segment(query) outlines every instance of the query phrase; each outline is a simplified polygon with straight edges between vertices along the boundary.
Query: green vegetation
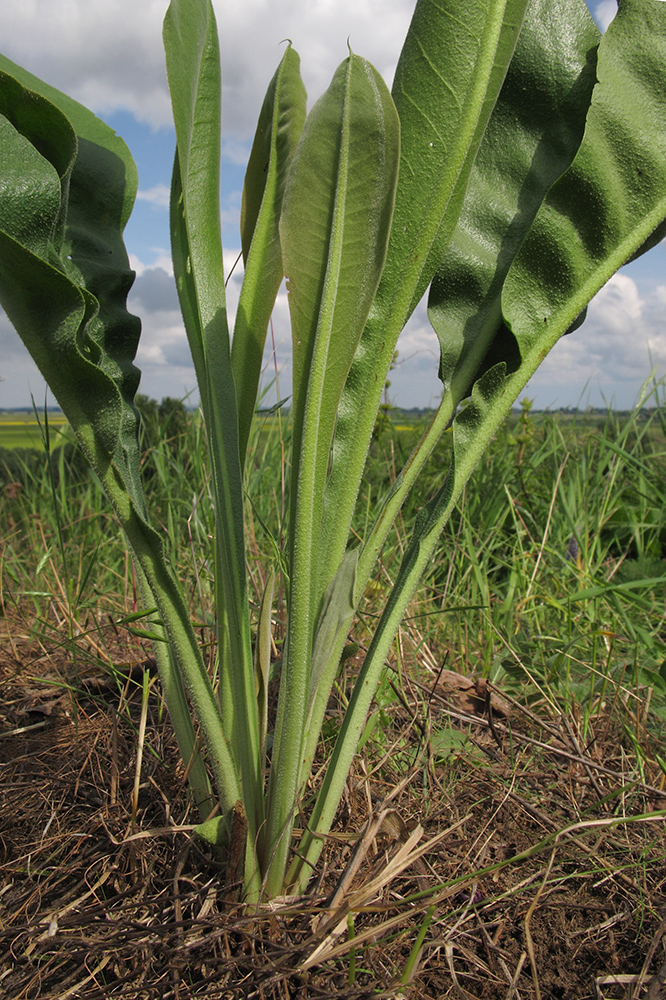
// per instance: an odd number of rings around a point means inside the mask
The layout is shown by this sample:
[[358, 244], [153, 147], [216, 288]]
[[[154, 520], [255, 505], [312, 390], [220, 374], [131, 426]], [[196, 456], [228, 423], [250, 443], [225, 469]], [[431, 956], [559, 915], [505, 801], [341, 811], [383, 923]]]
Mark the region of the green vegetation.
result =
[[[410, 606], [401, 630], [417, 657], [410, 657], [410, 669], [446, 667], [466, 675], [481, 674], [527, 702], [545, 697], [562, 708], [572, 699], [590, 714], [618, 700], [630, 716], [649, 698], [648, 724], [657, 732], [666, 720], [666, 412], [662, 400], [663, 384], [656, 384], [644, 407], [629, 414], [533, 414], [528, 408], [507, 418], [471, 478]], [[99, 647], [120, 626], [128, 637], [141, 630], [141, 622], [122, 622], [137, 609], [131, 572], [99, 489], [85, 479], [83, 465], [68, 449], [56, 448], [48, 463], [44, 452], [32, 452], [33, 464], [17, 467], [14, 489], [5, 489], [0, 502], [1, 594], [4, 606], [34, 607], [36, 631], [46, 643], [51, 635], [54, 603], [69, 602], [67, 616], [94, 632]], [[203, 624], [208, 646], [213, 644], [213, 572], [207, 555], [212, 518], [200, 415], [163, 400], [162, 410], [178, 413], [178, 448], [169, 421], [145, 424], [141, 465], [151, 481], [151, 513], [184, 582], [192, 619]], [[257, 423], [250, 444], [248, 472], [253, 497], [248, 507], [252, 627], [257, 627], [266, 567], [284, 531], [283, 459], [289, 435], [289, 415]], [[381, 508], [394, 471], [422, 430], [420, 416], [407, 428], [404, 414], [398, 414], [399, 428], [387, 423], [372, 448], [367, 477], [355, 511], [354, 528], [361, 535]], [[371, 635], [375, 612], [401, 561], [405, 528], [413, 513], [406, 507], [387, 541], [376, 582], [368, 586], [352, 640], [363, 645]], [[445, 436], [432, 458], [431, 475], [411, 502], [419, 506], [449, 466], [451, 441]], [[276, 594], [274, 658], [279, 654], [285, 629], [283, 589]], [[83, 641], [78, 656], [108, 667]], [[159, 412], [159, 404], [147, 400], [141, 407], [148, 415]], [[49, 469], [62, 469], [55, 492]], [[381, 687], [373, 711], [381, 706]], [[190, 545], [196, 572], [189, 563]]]
[[[38, 449], [42, 447], [42, 433], [39, 420], [33, 411], [23, 410], [0, 412], [0, 453], [12, 449]], [[65, 433], [67, 426], [67, 421], [63, 414], [59, 412], [47, 415], [53, 435]], [[74, 439], [70, 434], [67, 439]]]
[[[602, 38], [582, 0], [472, 0], [461, 24], [458, 0], [418, 0], [390, 91], [368, 62], [351, 52], [308, 115], [298, 56], [289, 44], [267, 91], [246, 173], [241, 218], [244, 277], [232, 336], [227, 320], [219, 210], [221, 91], [217, 29], [211, 0], [172, 0], [164, 20], [164, 40], [176, 135], [170, 218], [175, 279], [200, 393], [204, 429], [194, 424], [196, 447], [187, 448], [188, 420], [182, 406], [146, 412], [146, 433], [163, 427], [166, 449], [145, 449], [136, 406], [139, 321], [125, 310], [132, 278], [122, 236], [136, 194], [136, 169], [124, 142], [86, 109], [3, 58], [0, 85], [3, 168], [0, 191], [0, 292], [4, 307], [59, 402], [126, 538], [142, 607], [124, 621], [153, 639], [161, 686], [200, 818], [196, 833], [232, 861], [248, 903], [305, 891], [335, 818], [359, 744], [368, 739], [368, 716], [402, 621], [447, 617], [460, 634], [462, 608], [484, 612], [483, 664], [486, 674], [534, 677], [543, 689], [570, 683], [575, 657], [592, 642], [588, 699], [594, 701], [604, 641], [637, 644], [637, 618], [615, 633], [604, 618], [619, 592], [653, 614], [662, 525], [648, 502], [657, 458], [630, 454], [636, 430], [619, 429], [606, 453], [576, 442], [575, 473], [588, 461], [630, 465], [635, 493], [607, 506], [608, 482], [587, 473], [584, 485], [570, 485], [554, 430], [541, 439], [526, 404], [512, 441], [513, 462], [495, 461], [491, 445], [513, 403], [556, 341], [582, 321], [588, 302], [622, 264], [658, 243], [666, 226], [664, 114], [666, 107], [666, 8], [652, 0], [626, 0]], [[378, 483], [364, 471], [394, 433], [382, 398], [399, 333], [428, 288], [428, 313], [441, 345], [442, 400], [409, 455], [391, 456]], [[294, 355], [289, 427], [255, 420], [266, 330], [282, 278], [287, 278]], [[78, 561], [58, 511], [68, 487], [64, 470], [46, 462], [72, 640], [97, 555], [91, 548]], [[310, 788], [330, 700], [361, 642], [366, 649], [317, 788]], [[193, 552], [196, 530], [210, 544], [194, 575], [201, 607], [193, 625], [183, 554]], [[633, 665], [631, 683], [660, 683], [659, 646], [652, 643], [649, 662]], [[271, 482], [251, 456], [279, 446], [280, 465]], [[176, 468], [190, 495], [185, 506], [160, 490]], [[548, 612], [567, 608], [566, 646], [552, 649], [549, 632], [565, 623]], [[452, 599], [451, 578], [469, 573], [465, 606]], [[468, 482], [479, 463], [483, 482], [471, 514]], [[428, 597], [422, 611], [407, 612], [424, 575]], [[598, 542], [590, 534], [590, 503], [599, 507]], [[499, 660], [491, 638], [501, 623], [506, 637]], [[618, 583], [604, 575], [608, 558], [615, 558]], [[274, 619], [280, 611], [285, 632], [278, 649]], [[484, 572], [481, 554], [496, 549], [495, 564]], [[356, 618], [369, 633], [348, 642]], [[202, 596], [212, 571], [212, 612]], [[443, 539], [449, 565], [435, 568]], [[524, 463], [535, 440], [532, 477]], [[540, 567], [552, 574], [537, 590]], [[280, 676], [276, 707], [270, 682]]]
[[[575, 907], [590, 902], [589, 923], [598, 923], [596, 882], [618, 882], [629, 873], [642, 887], [645, 928], [660, 926], [663, 843], [655, 823], [631, 841], [623, 835], [614, 854], [594, 823], [628, 822], [660, 803], [637, 783], [660, 786], [659, 758], [666, 728], [666, 497], [666, 421], [661, 384], [643, 409], [630, 414], [510, 414], [478, 467], [409, 607], [373, 700], [350, 790], [353, 818], [345, 809], [335, 837], [353, 836], [367, 821], [363, 767], [381, 796], [409, 778], [412, 792], [395, 801], [401, 818], [415, 816], [433, 839], [458, 816], [469, 816], [462, 839], [455, 827], [441, 855], [435, 844], [432, 857], [449, 859], [420, 898], [421, 881], [395, 894], [400, 924], [376, 927], [388, 914], [356, 899], [347, 947], [364, 931], [377, 933], [383, 960], [398, 978], [415, 946], [421, 920], [435, 902], [437, 927], [425, 955], [437, 970], [436, 941], [461, 916], [467, 903], [450, 893], [482, 884], [487, 901], [508, 895], [502, 914], [518, 937], [551, 848], [546, 838], [577, 821], [591, 823], [566, 850], [564, 837], [549, 887]], [[131, 777], [137, 753], [142, 672], [140, 667], [152, 650], [122, 538], [98, 487], [70, 467], [54, 486], [43, 450], [14, 489], [0, 491], [0, 589], [6, 626], [23, 635], [30, 628], [34, 655], [21, 657], [40, 704], [65, 690], [67, 712], [97, 727], [76, 743], [75, 726], [67, 727], [74, 782], [78, 783], [91, 747], [111, 746], [111, 717], [126, 736], [120, 750]], [[190, 613], [212, 670], [214, 663], [214, 579], [210, 560], [211, 500], [200, 413], [186, 412], [178, 450], [165, 422], [146, 427], [140, 461], [151, 482], [151, 514], [183, 581]], [[247, 505], [251, 627], [256, 631], [268, 560], [281, 543], [285, 507], [283, 454], [288, 453], [289, 419], [273, 415], [256, 424], [249, 446], [248, 474], [253, 500]], [[575, 785], [580, 767], [524, 742], [523, 715], [515, 710], [506, 728], [496, 721], [503, 745], [495, 762], [487, 753], [497, 746], [479, 718], [473, 726], [437, 683], [442, 667], [470, 677], [487, 677], [532, 711], [539, 724], [526, 731], [544, 743], [566, 732], [565, 721], [595, 765], [623, 773], [592, 785]], [[157, 900], [178, 861], [186, 833], [123, 844], [130, 823], [131, 780], [120, 792], [121, 806], [90, 804], [83, 820], [76, 795], [71, 794], [73, 858], [85, 867], [70, 874], [74, 894], [90, 861], [79, 857], [81, 837], [103, 816], [118, 844], [101, 835], [109, 867], [137, 845]], [[379, 574], [364, 596], [323, 728], [320, 763], [333, 745], [374, 621], [402, 558], [407, 510], [384, 547]], [[138, 830], [162, 827], [165, 800], [175, 823], [192, 823], [164, 739], [158, 688], [150, 688], [152, 730], [145, 743]], [[371, 463], [355, 513], [356, 531], [375, 518], [396, 464], [422, 430], [422, 416], [411, 422], [399, 413], [399, 430], [387, 424], [372, 445]], [[498, 860], [510, 881], [495, 882], [484, 842], [506, 843], [506, 819], [480, 834], [509, 790], [552, 819], [550, 827], [536, 821], [525, 844], [534, 860]], [[32, 876], [41, 889], [57, 879], [63, 829], [48, 837]], [[284, 586], [276, 586], [271, 661], [273, 700], [286, 628]], [[36, 784], [43, 815], [23, 821], [38, 847], [52, 808], [43, 781]], [[541, 930], [540, 977], [557, 976], [561, 952], [545, 955], [553, 931]], [[215, 871], [193, 853], [187, 886], [202, 867], [195, 919]], [[117, 923], [132, 928], [141, 914], [123, 910], [113, 897], [114, 922], [90, 918], [118, 938]], [[16, 851], [14, 883], [27, 895], [35, 891], [23, 852]], [[431, 475], [444, 475], [450, 458], [450, 434], [432, 456]], [[617, 944], [593, 936], [594, 956], [617, 955]], [[529, 828], [530, 817], [514, 799], [508, 805], [519, 827]], [[558, 790], [572, 782], [572, 813], [563, 808]], [[355, 974], [374, 983], [359, 947]], [[252, 950], [252, 960], [267, 977], [275, 966]], [[111, 764], [105, 764], [97, 794], [107, 796]], [[327, 976], [345, 969], [345, 954], [326, 965]], [[422, 995], [440, 997], [448, 986], [440, 969], [441, 983]], [[322, 893], [335, 885], [341, 869], [332, 869]], [[51, 468], [60, 469], [64, 448], [51, 454]], [[619, 916], [628, 906], [625, 896], [612, 897]], [[53, 946], [64, 962], [68, 938]], [[48, 965], [44, 983], [58, 982], [58, 974]], [[165, 861], [156, 876], [146, 857]], [[65, 788], [60, 771], [54, 777], [56, 794]], [[588, 958], [577, 996], [590, 975]], [[118, 899], [135, 898], [118, 884]], [[634, 968], [623, 951], [621, 970]], [[143, 885], [136, 907], [146, 906]], [[25, 736], [11, 743], [23, 752]], [[96, 755], [87, 769], [98, 774]], [[506, 998], [507, 986], [490, 996]]]

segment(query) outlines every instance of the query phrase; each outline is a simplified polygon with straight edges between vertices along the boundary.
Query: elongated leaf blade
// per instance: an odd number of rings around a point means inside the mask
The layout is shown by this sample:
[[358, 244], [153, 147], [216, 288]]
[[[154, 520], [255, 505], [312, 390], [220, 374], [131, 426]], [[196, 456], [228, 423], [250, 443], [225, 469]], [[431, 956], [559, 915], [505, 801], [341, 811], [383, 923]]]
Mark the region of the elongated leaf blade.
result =
[[339, 396], [378, 285], [386, 254], [397, 173], [399, 145], [399, 124], [391, 98], [381, 78], [366, 61], [352, 54], [338, 69], [326, 94], [318, 101], [309, 116], [289, 176], [280, 226], [292, 324], [294, 359], [294, 397], [295, 425], [300, 425], [313, 368], [325, 366], [322, 407], [328, 425], [335, 419]]
[[163, 34], [177, 143], [177, 164], [171, 202], [172, 232], [179, 229], [176, 280], [180, 301], [185, 300], [184, 317], [206, 416], [211, 405], [206, 367], [210, 353], [219, 353], [224, 366], [228, 368], [229, 336], [227, 325], [219, 203], [221, 125], [220, 68], [217, 32], [212, 5], [204, 0], [173, 0], [164, 19]]
[[282, 831], [298, 794], [315, 617], [325, 585], [320, 579], [321, 502], [340, 395], [379, 282], [389, 236], [399, 157], [399, 123], [388, 89], [370, 63], [352, 54], [337, 70], [328, 91], [317, 102], [307, 120], [293, 160], [284, 197], [280, 231], [293, 334], [292, 487], [290, 526], [290, 616], [278, 711], [280, 722], [276, 735], [271, 767], [268, 839], [277, 852], [269, 874], [268, 892], [276, 891], [282, 880], [289, 844]]
[[418, 0], [397, 69], [392, 91], [401, 122], [401, 164], [390, 243], [381, 283], [341, 399], [325, 505], [327, 562], [338, 563], [347, 544], [348, 531], [379, 404], [398, 336], [435, 272], [456, 225], [473, 162], [515, 48], [527, 0], [476, 0], [462, 8], [458, 0]]
[[306, 93], [300, 75], [300, 59], [290, 44], [270, 84], [263, 104], [245, 177], [241, 215], [241, 234], [245, 272], [235, 323], [231, 356], [239, 410], [239, 446], [242, 461], [245, 454], [256, 403], [268, 323], [284, 273], [278, 227], [287, 175], [306, 118]]
[[[172, 0], [165, 17], [163, 33], [177, 144], [172, 181], [170, 221], [175, 278], [200, 392], [211, 458], [215, 508], [216, 600], [220, 634], [228, 636], [228, 643], [220, 642], [220, 678], [222, 724], [212, 738], [221, 746], [229, 742], [242, 782], [243, 800], [250, 826], [250, 842], [254, 851], [263, 816], [259, 726], [255, 693], [246, 581], [243, 494], [236, 394], [232, 370], [224, 284], [219, 198], [220, 176], [221, 100], [219, 45], [214, 12], [210, 0]], [[223, 784], [218, 790], [226, 806], [228, 790]], [[256, 880], [260, 875], [255, 864], [247, 880]]]
[[401, 173], [389, 253], [379, 298], [379, 312], [387, 317], [396, 307], [402, 314], [396, 324], [401, 327], [431, 281], [438, 262], [432, 256], [447, 245], [457, 222], [472, 165], [515, 49], [527, 4], [526, 0], [476, 0], [461, 11], [459, 3], [449, 1], [435, 3], [422, 0], [418, 4], [399, 60], [392, 91], [401, 122], [402, 144]]
[[530, 0], [512, 61], [475, 161], [458, 225], [429, 291], [429, 315], [441, 341], [440, 375], [444, 383], [444, 396], [432, 421], [387, 498], [365, 543], [359, 565], [358, 584], [361, 593], [394, 518], [443, 428], [450, 422], [461, 399], [467, 394], [475, 378], [502, 359], [512, 368], [521, 360], [515, 340], [501, 320], [500, 293], [510, 263], [531, 224], [547, 189], [571, 162], [581, 140], [595, 78], [596, 50], [600, 36], [583, 0]]
[[[278, 242], [272, 253], [281, 259], [279, 232], [273, 233], [273, 227], [277, 227], [288, 171], [305, 122], [306, 114], [306, 92], [300, 74], [300, 58], [290, 43], [268, 87], [261, 110], [244, 180], [241, 210], [241, 239], [244, 263], [247, 267], [252, 242], [256, 235], [257, 227], [262, 228], [260, 220], [263, 210], [268, 216], [271, 244]], [[273, 218], [277, 209], [277, 219]]]

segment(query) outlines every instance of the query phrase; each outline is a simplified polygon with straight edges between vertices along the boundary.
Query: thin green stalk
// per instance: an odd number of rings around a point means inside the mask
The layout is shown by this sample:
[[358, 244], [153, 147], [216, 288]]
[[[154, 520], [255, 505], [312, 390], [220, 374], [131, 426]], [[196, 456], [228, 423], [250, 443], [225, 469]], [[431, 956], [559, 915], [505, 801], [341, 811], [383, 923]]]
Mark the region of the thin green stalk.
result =
[[[202, 820], [206, 820], [215, 806], [215, 798], [195, 734], [179, 665], [173, 656], [171, 645], [166, 642], [155, 641], [154, 648], [163, 696], [173, 726], [182, 760], [186, 769], [190, 786]], [[134, 566], [144, 605], [148, 607], [151, 591], [147, 578], [138, 559], [134, 559]], [[165, 631], [153, 623], [150, 628]]]
[[[167, 568], [161, 554], [156, 548], [159, 543], [155, 535], [137, 515], [117, 478], [113, 466], [109, 466], [102, 485], [126, 534], [132, 552], [157, 606], [162, 625], [169, 640], [172, 657], [161, 664], [167, 671], [169, 696], [166, 700], [170, 712], [175, 712], [174, 725], [184, 738], [188, 762], [195, 752], [191, 717], [184, 698], [183, 680], [201, 726], [215, 775], [223, 811], [231, 810], [241, 796], [239, 780], [216, 700], [180, 590]], [[172, 673], [171, 664], [177, 668], [177, 673]]]
[[452, 466], [441, 489], [419, 514], [413, 536], [390, 594], [354, 688], [307, 830], [299, 846], [299, 855], [292, 864], [287, 879], [289, 886], [302, 890], [321, 852], [323, 841], [320, 835], [328, 831], [333, 821], [383, 667], [409, 602], [430, 560], [441, 533], [451, 514], [470, 475], [513, 402], [541, 362], [541, 352], [534, 348], [525, 358], [519, 371], [509, 376], [491, 371], [484, 381], [486, 385], [484, 390], [491, 399], [499, 379], [503, 389], [497, 401], [486, 408], [481, 397], [481, 391], [477, 385], [470, 406], [479, 406], [474, 435], [465, 442], [468, 448], [459, 456], [455, 444], [458, 429], [454, 423], [454, 453]]
[[[314, 584], [318, 559], [320, 512], [321, 508], [320, 477], [322, 443], [318, 431], [332, 333], [343, 247], [344, 200], [347, 181], [347, 157], [339, 155], [339, 187], [336, 196], [324, 294], [319, 314], [318, 328], [309, 376], [298, 465], [298, 478], [292, 499], [289, 617], [283, 680], [280, 692], [268, 805], [267, 842], [272, 852], [266, 889], [269, 894], [276, 894], [283, 883], [291, 837], [284, 832], [293, 814], [299, 787], [313, 636], [313, 614]], [[343, 120], [342, 150], [349, 144], [348, 110]]]

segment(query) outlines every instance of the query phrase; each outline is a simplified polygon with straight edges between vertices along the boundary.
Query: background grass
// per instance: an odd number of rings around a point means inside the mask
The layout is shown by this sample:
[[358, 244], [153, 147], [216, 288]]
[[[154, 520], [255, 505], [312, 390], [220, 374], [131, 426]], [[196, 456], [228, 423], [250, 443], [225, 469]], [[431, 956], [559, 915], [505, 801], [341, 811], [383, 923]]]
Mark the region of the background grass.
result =
[[[26, 449], [39, 449], [42, 443], [42, 439], [39, 421], [34, 411], [11, 411], [0, 412], [0, 454], [6, 450], [19, 448]], [[68, 426], [64, 414], [52, 412], [49, 416], [51, 430], [59, 433], [66, 431]]]
[[[420, 997], [448, 996], [456, 968], [476, 995], [504, 1000], [519, 977], [523, 996], [541, 979], [543, 996], [592, 997], [591, 972], [636, 973], [663, 936], [663, 824], [666, 714], [666, 486], [666, 422], [660, 383], [630, 413], [534, 414], [528, 404], [507, 419], [469, 483], [396, 638], [365, 729], [324, 868], [333, 886], [346, 859], [339, 848], [390, 802], [399, 831], [380, 835], [377, 854], [365, 859], [370, 875], [379, 873], [418, 823], [433, 839], [415, 869], [388, 885], [379, 906], [368, 906], [360, 888], [348, 932], [321, 971], [321, 994], [358, 998], [413, 977]], [[245, 931], [225, 909], [223, 879], [193, 840], [170, 836], [169, 825], [191, 821], [173, 739], [151, 671], [154, 667], [124, 541], [76, 447], [61, 439], [48, 413], [36, 449], [16, 448], [0, 453], [0, 626], [4, 651], [2, 723], [7, 774], [2, 841], [14, 850], [5, 937], [14, 956], [43, 939], [42, 911], [35, 910], [31, 930], [23, 915], [37, 895], [49, 915], [78, 894], [94, 863], [113, 873], [103, 920], [95, 898], [47, 943], [39, 965], [15, 965], [14, 995], [35, 977], [59, 996], [82, 976], [81, 952], [90, 968], [112, 955], [123, 998], [145, 972], [161, 983], [178, 956], [207, 996], [226, 981], [275, 980], [273, 946], [297, 968], [310, 923], [298, 911], [279, 942], [252, 924], [252, 946], [217, 955], [214, 941], [202, 945], [202, 960], [181, 957], [182, 933], [164, 889], [183, 868], [189, 892], [177, 897], [193, 934], [230, 935], [242, 942]], [[185, 590], [213, 674], [212, 515], [201, 420], [177, 401], [139, 401], [144, 418], [142, 460], [149, 506]], [[287, 505], [288, 412], [259, 415], [248, 465], [248, 567], [255, 614], [270, 565], [280, 565]], [[351, 683], [397, 570], [416, 510], [442, 482], [450, 460], [450, 436], [446, 433], [388, 540], [353, 630], [322, 734], [321, 764], [338, 731]], [[377, 424], [353, 529], [361, 540], [422, 429], [419, 418], [386, 410]], [[502, 689], [509, 717], [483, 711], [484, 678]], [[283, 635], [284, 596], [278, 591], [273, 610], [276, 669]], [[145, 953], [132, 933], [146, 939], [146, 898], [158, 930]], [[457, 674], [477, 678], [473, 708]], [[506, 963], [491, 976], [485, 963], [495, 952]], [[539, 951], [526, 956], [530, 921]], [[478, 921], [485, 921], [486, 937], [474, 944]], [[211, 884], [220, 897], [211, 916]]]
[[[506, 420], [473, 476], [407, 615], [397, 646], [408, 638], [411, 669], [447, 667], [463, 674], [481, 674], [527, 701], [546, 698], [560, 704], [572, 698], [589, 712], [603, 700], [622, 698], [628, 710], [658, 726], [666, 720], [666, 422], [661, 383], [656, 383], [629, 414], [533, 414], [528, 401]], [[0, 600], [30, 608], [37, 629], [60, 630], [65, 620], [72, 635], [98, 631], [97, 646], [138, 608], [131, 569], [119, 531], [75, 446], [62, 440], [62, 421], [48, 414], [40, 429], [33, 414], [30, 433], [41, 437], [41, 450], [17, 448], [0, 452]], [[210, 540], [213, 522], [206, 467], [205, 437], [199, 416], [175, 400], [142, 400], [144, 477], [150, 508], [191, 603], [192, 613], [212, 644], [212, 574]], [[258, 417], [248, 471], [248, 562], [252, 591], [258, 605], [270, 564], [278, 566], [284, 541], [289, 415], [279, 411]], [[384, 411], [376, 431], [353, 526], [359, 540], [368, 532], [380, 503], [421, 432], [421, 420]], [[354, 637], [363, 647], [399, 564], [416, 510], [441, 483], [449, 465], [450, 437], [448, 432], [430, 459], [423, 478], [399, 517], [368, 591]], [[275, 649], [281, 640], [282, 596], [277, 595]], [[0, 423], [0, 447], [10, 439], [15, 424]]]

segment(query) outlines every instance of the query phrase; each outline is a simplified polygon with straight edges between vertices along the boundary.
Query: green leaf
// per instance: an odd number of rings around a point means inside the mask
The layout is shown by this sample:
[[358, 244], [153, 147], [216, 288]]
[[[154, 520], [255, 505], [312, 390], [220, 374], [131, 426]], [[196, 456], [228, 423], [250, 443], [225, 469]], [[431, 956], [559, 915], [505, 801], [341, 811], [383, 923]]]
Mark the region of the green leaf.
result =
[[212, 4], [198, 0], [173, 0], [164, 18], [163, 35], [177, 143], [177, 150], [172, 183], [171, 222], [176, 281], [205, 413], [209, 418], [215, 387], [210, 385], [209, 363], [219, 363], [226, 396], [232, 391], [229, 363], [229, 337], [226, 314], [219, 200], [221, 127], [220, 68], [217, 32]]
[[338, 69], [326, 94], [318, 101], [309, 116], [290, 171], [280, 227], [292, 325], [294, 362], [293, 403], [296, 444], [298, 450], [308, 391], [315, 380], [323, 397], [312, 402], [322, 411], [319, 420], [322, 447], [327, 452], [341, 392], [378, 284], [386, 254], [398, 166], [399, 124], [390, 96], [379, 74], [364, 60], [352, 54]]
[[235, 323], [231, 355], [238, 403], [240, 452], [243, 462], [255, 409], [268, 323], [284, 273], [278, 227], [287, 175], [306, 118], [306, 93], [300, 75], [300, 59], [290, 44], [269, 86], [262, 108], [245, 177], [241, 215], [241, 234], [245, 272]]
[[[345, 646], [356, 608], [354, 599], [359, 551], [357, 549], [346, 553], [336, 573], [322, 598], [313, 643], [308, 699], [305, 742], [301, 770], [301, 780], [305, 781], [309, 775], [318, 745], [324, 719], [334, 681], [344, 658]], [[358, 650], [358, 645], [351, 643], [347, 655], [354, 655]]]
[[[441, 350], [440, 375], [446, 392], [453, 392], [452, 407], [466, 394], [502, 323], [500, 301], [502, 287], [513, 258], [530, 228], [546, 192], [571, 163], [580, 144], [595, 82], [596, 52], [600, 35], [583, 0], [531, 0], [507, 76], [475, 161], [457, 229], [431, 285], [428, 307], [429, 317], [439, 337]], [[491, 361], [518, 362], [514, 339], [507, 335], [500, 341]]]
[[[323, 597], [314, 640], [309, 692], [309, 702], [311, 706], [320, 689], [324, 692], [324, 699], [327, 703], [334, 676], [326, 677], [326, 669], [333, 658], [332, 671], [337, 670], [344, 642], [352, 622], [355, 609], [354, 596], [359, 550], [354, 550], [347, 553]], [[343, 640], [336, 655], [330, 656], [337, 644], [341, 635]], [[320, 724], [313, 727], [318, 733], [321, 728]]]
[[0, 204], [0, 229], [35, 255], [61, 268], [60, 252], [64, 235], [64, 218], [67, 202], [70, 175], [76, 155], [76, 136], [67, 119], [51, 103], [24, 89], [18, 81], [3, 73], [0, 77], [0, 106], [3, 112], [0, 122], [0, 173], [2, 188]]
[[255, 649], [255, 687], [257, 699], [260, 726], [261, 758], [264, 759], [268, 720], [269, 680], [270, 676], [272, 641], [272, 619], [273, 599], [276, 575], [275, 569], [270, 569], [262, 597], [259, 613]]
[[[133, 365], [140, 329], [139, 321], [126, 311], [126, 297], [133, 280], [121, 234], [136, 192], [136, 170], [126, 145], [91, 112], [0, 56], [0, 111], [17, 132], [10, 142], [7, 124], [3, 146], [2, 210], [3, 224], [0, 293], [3, 305], [53, 391], [90, 460], [103, 469], [114, 454], [138, 510], [143, 510], [142, 492], [138, 482], [137, 417], [132, 405], [140, 374]], [[7, 158], [26, 156], [24, 176], [11, 171]], [[45, 183], [50, 187], [49, 210], [44, 209]], [[35, 199], [37, 184], [43, 197]], [[35, 148], [28, 157], [27, 144]]]
[[472, 165], [513, 55], [528, 0], [475, 0], [462, 10], [456, 0], [419, 0], [397, 67], [392, 91], [400, 118], [402, 139], [401, 173], [388, 258], [379, 295], [378, 311], [385, 321], [398, 311], [391, 324], [401, 329], [428, 286], [457, 223]]
[[[258, 228], [269, 227], [271, 243], [278, 242], [272, 253], [281, 260], [277, 223], [288, 170], [306, 119], [306, 93], [300, 74], [300, 58], [289, 42], [287, 48], [278, 68], [268, 87], [259, 118], [245, 176], [241, 209], [241, 238], [244, 262], [247, 268], [251, 245]], [[260, 221], [262, 213], [268, 216], [265, 222]]]
[[[231, 748], [240, 776], [253, 851], [263, 820], [260, 733], [255, 692], [246, 579], [243, 495], [236, 396], [231, 360], [225, 298], [219, 198], [220, 178], [221, 107], [219, 45], [214, 13], [210, 0], [172, 0], [165, 17], [163, 33], [177, 144], [171, 191], [171, 233], [175, 280], [198, 382], [211, 459], [215, 511], [216, 601], [220, 636], [220, 662], [221, 722], [206, 733], [208, 746], [226, 760]], [[226, 810], [241, 796], [230, 765], [228, 778], [222, 777], [218, 790]], [[248, 878], [258, 878], [257, 869]]]
[[[204, 814], [209, 813], [209, 782], [197, 745], [185, 695], [182, 675], [206, 725], [217, 709], [181, 595], [164, 562], [160, 537], [148, 523], [140, 477], [137, 412], [132, 405], [140, 374], [133, 364], [139, 333], [139, 321], [126, 311], [126, 297], [133, 279], [121, 235], [136, 192], [136, 170], [126, 145], [89, 111], [0, 56], [0, 65], [14, 74], [0, 73], [0, 109], [6, 116], [2, 148], [3, 169], [0, 178], [0, 300], [58, 400], [125, 531], [134, 557], [143, 600], [157, 605], [171, 644], [170, 654], [158, 642], [156, 652], [163, 688], [183, 759], [190, 762], [190, 782]], [[24, 161], [23, 177], [16, 171], [16, 156]]]
[[289, 844], [283, 832], [298, 792], [315, 618], [323, 588], [319, 580], [321, 504], [338, 404], [347, 374], [378, 285], [386, 253], [398, 167], [400, 126], [389, 92], [372, 65], [353, 54], [337, 70], [328, 91], [318, 100], [307, 120], [291, 166], [284, 197], [280, 229], [293, 335], [293, 380], [290, 544], [291, 562], [287, 651], [283, 670], [269, 789], [268, 843], [277, 847], [269, 875], [268, 892], [274, 892], [281, 883]]
[[390, 242], [380, 286], [342, 396], [333, 451], [331, 475], [325, 498], [325, 563], [336, 564], [344, 551], [363, 468], [388, 370], [399, 334], [433, 276], [456, 225], [473, 162], [515, 48], [527, 0], [476, 0], [461, 7], [459, 0], [418, 0], [397, 68], [392, 92], [401, 123], [401, 163]]
[[470, 402], [458, 415], [453, 425], [453, 461], [444, 485], [419, 513], [397, 577], [356, 684], [317, 802], [290, 876], [296, 884], [305, 877], [304, 856], [312, 864], [320, 852], [315, 832], [330, 828], [357, 741], [361, 735], [374, 690], [400, 620], [466, 482], [507, 411], [554, 343], [569, 327], [605, 280], [633, 253], [641, 247], [666, 216], [666, 36], [666, 6], [653, 0], [626, 0], [599, 47], [598, 77], [582, 143], [571, 167], [551, 189], [507, 277], [501, 302], [520, 347], [522, 364], [508, 375], [504, 362], [488, 370], [473, 386]]
[[[138, 177], [136, 167], [126, 144], [109, 126], [81, 104], [40, 79], [0, 54], [0, 70], [14, 78], [30, 91], [45, 98], [59, 109], [70, 123], [78, 137], [95, 144], [99, 150], [79, 151], [78, 176], [89, 194], [96, 193], [95, 201], [99, 207], [106, 204], [107, 208], [106, 228], [114, 225], [122, 231], [127, 223], [135, 201]], [[109, 187], [93, 192], [94, 181], [99, 180], [102, 169], [107, 169], [113, 164], [111, 174], [112, 182]], [[110, 154], [116, 159], [105, 158], [101, 155], [101, 149]], [[42, 148], [43, 155], [47, 155]]]
[[213, 847], [220, 847], [224, 846], [228, 843], [229, 835], [228, 824], [225, 817], [220, 816], [216, 816], [194, 827], [193, 832], [195, 835]]
[[594, 91], [583, 140], [572, 165], [551, 188], [509, 272], [502, 295], [502, 308], [524, 359], [534, 351], [543, 357], [620, 266], [645, 243], [666, 216], [666, 6], [658, 0], [625, 0], [599, 46], [597, 70], [598, 83]]

